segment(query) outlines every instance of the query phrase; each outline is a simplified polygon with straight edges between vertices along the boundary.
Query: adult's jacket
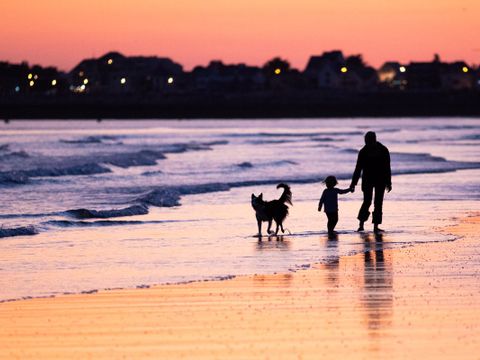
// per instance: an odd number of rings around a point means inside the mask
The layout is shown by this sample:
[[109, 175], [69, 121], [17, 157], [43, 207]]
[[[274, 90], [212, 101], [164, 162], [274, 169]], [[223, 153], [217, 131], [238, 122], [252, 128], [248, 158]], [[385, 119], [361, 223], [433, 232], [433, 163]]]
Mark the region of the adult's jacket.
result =
[[379, 142], [373, 145], [365, 145], [359, 152], [355, 169], [352, 179], [351, 185], [356, 186], [361, 174], [362, 176], [362, 186], [391, 186], [391, 178], [390, 155], [388, 150], [384, 145]]

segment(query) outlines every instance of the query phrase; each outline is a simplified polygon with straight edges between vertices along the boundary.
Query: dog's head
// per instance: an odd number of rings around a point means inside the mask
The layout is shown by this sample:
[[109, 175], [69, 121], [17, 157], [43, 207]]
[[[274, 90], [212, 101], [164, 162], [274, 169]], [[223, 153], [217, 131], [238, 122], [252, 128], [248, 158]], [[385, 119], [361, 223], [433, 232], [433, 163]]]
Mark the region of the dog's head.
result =
[[252, 192], [251, 198], [251, 202], [252, 206], [254, 209], [258, 209], [259, 207], [263, 206], [264, 202], [263, 198], [263, 194], [262, 192], [259, 196], [255, 196]]

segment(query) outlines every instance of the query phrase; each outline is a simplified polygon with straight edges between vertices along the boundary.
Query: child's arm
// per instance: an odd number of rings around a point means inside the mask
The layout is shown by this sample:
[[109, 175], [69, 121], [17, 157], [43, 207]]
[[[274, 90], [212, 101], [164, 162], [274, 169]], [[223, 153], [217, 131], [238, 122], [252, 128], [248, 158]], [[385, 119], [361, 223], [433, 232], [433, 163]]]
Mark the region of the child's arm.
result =
[[322, 193], [322, 195], [320, 199], [318, 207], [318, 211], [320, 212], [322, 208], [324, 200], [324, 193]]
[[352, 190], [352, 188], [349, 188], [345, 189], [338, 189], [338, 194], [345, 194], [350, 192], [354, 192]]

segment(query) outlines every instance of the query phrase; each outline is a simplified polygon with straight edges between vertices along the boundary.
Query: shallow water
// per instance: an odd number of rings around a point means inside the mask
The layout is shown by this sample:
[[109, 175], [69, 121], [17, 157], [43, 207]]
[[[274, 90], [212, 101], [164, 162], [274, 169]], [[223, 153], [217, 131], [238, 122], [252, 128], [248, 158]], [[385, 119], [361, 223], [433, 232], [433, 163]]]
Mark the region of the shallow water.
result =
[[[332, 173], [342, 180], [339, 187], [347, 187], [365, 131], [372, 129], [392, 153], [393, 191], [386, 197], [384, 226], [389, 230], [382, 239], [385, 247], [404, 246], [424, 241], [445, 241], [453, 238], [431, 233], [431, 227], [447, 224], [454, 215], [478, 209], [480, 164], [480, 121], [475, 119], [357, 119], [348, 120], [195, 121], [70, 122], [14, 122], [0, 127], [0, 198], [2, 202], [0, 241], [0, 300], [98, 289], [195, 280], [241, 274], [293, 271], [316, 262], [326, 262], [341, 255], [363, 251], [362, 238], [351, 230], [356, 228], [356, 215], [361, 199], [360, 188], [354, 195], [342, 195], [338, 242], [327, 241], [324, 231], [325, 216], [315, 211], [322, 188], [321, 179]], [[257, 231], [250, 203], [250, 193], [264, 192], [265, 199], [275, 199], [281, 194], [274, 187], [280, 180], [292, 184], [294, 204], [286, 224], [292, 235], [259, 242], [251, 236]], [[12, 237], [16, 229], [27, 231], [37, 235]]]

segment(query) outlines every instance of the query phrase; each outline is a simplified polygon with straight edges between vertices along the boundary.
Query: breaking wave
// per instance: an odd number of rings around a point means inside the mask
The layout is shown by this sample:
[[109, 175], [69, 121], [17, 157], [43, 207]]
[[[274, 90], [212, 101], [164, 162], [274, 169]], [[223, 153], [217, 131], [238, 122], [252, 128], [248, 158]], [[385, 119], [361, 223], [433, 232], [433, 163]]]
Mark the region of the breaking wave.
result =
[[162, 174], [162, 171], [158, 170], [154, 171], [147, 171], [142, 173], [141, 175], [144, 176], [154, 176]]
[[232, 187], [226, 183], [212, 183], [210, 184], [191, 185], [161, 188], [152, 190], [138, 199], [142, 203], [159, 207], [170, 207], [179, 206], [181, 196], [207, 193], [223, 191], [227, 191]]
[[135, 205], [122, 209], [104, 210], [77, 209], [65, 211], [67, 214], [75, 218], [80, 219], [108, 218], [121, 217], [140, 215], [148, 214], [148, 207], [145, 205]]
[[280, 140], [266, 139], [255, 139], [257, 140], [253, 140], [246, 142], [253, 145], [262, 145], [277, 144], [281, 144], [297, 142], [299, 140], [290, 139], [288, 140], [284, 139]]
[[250, 162], [243, 162], [235, 165], [235, 167], [241, 168], [244, 169], [249, 169], [254, 167], [257, 166], [265, 167], [274, 166], [276, 167], [286, 165], [298, 165], [298, 163], [294, 161], [290, 160], [278, 160], [280, 161], [275, 161], [267, 163], [261, 163], [255, 164], [255, 165]]
[[117, 141], [119, 137], [115, 136], [105, 135], [92, 135], [94, 136], [89, 136], [77, 139], [61, 139], [60, 142], [70, 144], [114, 144], [118, 145], [122, 143]]
[[237, 166], [237, 167], [245, 169], [252, 168], [255, 166], [250, 162], [243, 162], [235, 165]]
[[28, 236], [35, 235], [38, 233], [34, 227], [30, 226], [26, 227], [8, 228], [0, 228], [0, 238], [10, 237], [19, 236]]
[[359, 135], [363, 135], [363, 132], [359, 131], [345, 131], [331, 132], [328, 131], [324, 132], [315, 132], [293, 133], [281, 133], [271, 132], [249, 133], [242, 133], [228, 134], [225, 136], [232, 137], [286, 137], [290, 138], [295, 137], [311, 137], [334, 136], [346, 136]]
[[59, 227], [63, 228], [76, 227], [87, 227], [120, 226], [136, 225], [149, 224], [170, 222], [172, 221], [147, 221], [125, 220], [109, 220], [87, 221], [80, 221], [58, 220], [50, 220], [43, 223], [43, 225]]
[[[50, 166], [48, 160], [42, 159], [46, 164], [38, 168], [14, 170], [0, 172], [0, 184], [7, 184], [16, 185], [28, 183], [30, 178], [43, 177], [78, 176], [79, 175], [94, 175], [106, 173], [113, 171], [104, 165], [110, 165], [122, 168], [126, 168], [136, 166], [151, 166], [156, 165], [158, 160], [166, 159], [166, 154], [175, 153], [182, 153], [190, 151], [198, 151], [211, 150], [212, 146], [228, 144], [228, 141], [210, 141], [212, 142], [198, 143], [194, 142], [163, 145], [158, 149], [146, 149], [138, 151], [130, 152], [100, 154], [91, 154], [87, 156], [80, 156], [68, 158], [63, 158], [61, 163], [57, 160], [52, 160]], [[28, 157], [28, 154], [21, 152], [0, 155], [0, 159], [6, 156]], [[0, 145], [0, 152], [9, 150], [9, 144]], [[97, 137], [89, 137], [81, 141], [97, 142]], [[34, 165], [37, 159], [31, 159]], [[102, 139], [111, 137], [99, 137]], [[73, 164], [76, 164], [67, 166], [64, 164]], [[73, 141], [80, 141], [82, 140], [70, 140]]]

